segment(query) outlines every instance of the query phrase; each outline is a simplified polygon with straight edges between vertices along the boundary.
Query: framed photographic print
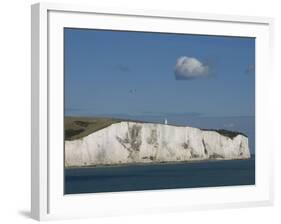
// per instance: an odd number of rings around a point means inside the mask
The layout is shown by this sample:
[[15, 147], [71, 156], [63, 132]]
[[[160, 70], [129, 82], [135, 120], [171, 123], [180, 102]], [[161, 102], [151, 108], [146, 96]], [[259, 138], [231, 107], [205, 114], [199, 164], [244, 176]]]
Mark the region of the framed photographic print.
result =
[[273, 200], [272, 179], [272, 137], [269, 132], [272, 123], [267, 103], [272, 73], [271, 69], [272, 29], [273, 19], [267, 18], [190, 13], [136, 10], [102, 9], [81, 6], [40, 3], [32, 6], [32, 201], [32, 217], [41, 220], [59, 218], [67, 218], [105, 216], [139, 213], [177, 211], [192, 209], [270, 205]]

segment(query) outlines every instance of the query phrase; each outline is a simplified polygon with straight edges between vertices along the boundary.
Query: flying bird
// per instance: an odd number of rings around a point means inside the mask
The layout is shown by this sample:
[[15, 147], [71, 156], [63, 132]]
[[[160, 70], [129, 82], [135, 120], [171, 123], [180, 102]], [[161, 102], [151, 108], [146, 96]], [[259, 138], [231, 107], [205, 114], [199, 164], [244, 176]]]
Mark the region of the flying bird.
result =
[[132, 94], [136, 93], [136, 89], [131, 89], [130, 88], [129, 93]]

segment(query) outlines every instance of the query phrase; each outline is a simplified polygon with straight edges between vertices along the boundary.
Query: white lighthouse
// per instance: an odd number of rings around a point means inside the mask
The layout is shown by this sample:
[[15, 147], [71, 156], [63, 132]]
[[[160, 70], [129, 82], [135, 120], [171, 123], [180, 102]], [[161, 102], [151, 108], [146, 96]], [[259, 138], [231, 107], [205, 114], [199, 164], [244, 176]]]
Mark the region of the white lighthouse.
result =
[[165, 117], [164, 124], [167, 125], [168, 123], [168, 122], [166, 118]]

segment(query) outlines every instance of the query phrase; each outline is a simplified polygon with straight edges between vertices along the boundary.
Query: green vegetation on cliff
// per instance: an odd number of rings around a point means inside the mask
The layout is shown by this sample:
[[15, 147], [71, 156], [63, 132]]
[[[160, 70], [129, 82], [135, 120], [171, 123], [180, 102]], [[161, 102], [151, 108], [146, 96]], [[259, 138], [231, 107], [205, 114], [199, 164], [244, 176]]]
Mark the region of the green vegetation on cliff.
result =
[[90, 117], [92, 118], [84, 117], [65, 117], [64, 120], [64, 126], [65, 140], [73, 140], [81, 138], [86, 136], [94, 132], [107, 127], [115, 123], [121, 122], [123, 120], [111, 118], [102, 118]]
[[[101, 117], [74, 117], [66, 116], [64, 119], [64, 132], [65, 140], [73, 140], [81, 138], [86, 136], [92, 133], [107, 127], [113, 124], [118, 123], [124, 121], [128, 121], [142, 123], [147, 123], [142, 121], [129, 120], [113, 118]], [[238, 135], [242, 135], [247, 137], [246, 135], [240, 132], [231, 131], [223, 129], [200, 129], [202, 130], [209, 131], [213, 131], [217, 132], [222, 135], [228, 137], [232, 139]]]

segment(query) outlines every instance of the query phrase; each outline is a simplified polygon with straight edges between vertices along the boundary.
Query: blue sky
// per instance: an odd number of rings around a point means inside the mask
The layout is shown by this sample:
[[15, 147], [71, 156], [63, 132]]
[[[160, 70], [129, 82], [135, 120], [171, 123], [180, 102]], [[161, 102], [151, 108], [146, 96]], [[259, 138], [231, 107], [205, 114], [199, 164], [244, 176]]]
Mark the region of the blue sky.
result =
[[[66, 114], [78, 113], [95, 114], [138, 114], [151, 113], [155, 114], [162, 113], [194, 113], [206, 116], [254, 116], [254, 100], [255, 96], [254, 85], [254, 73], [253, 68], [255, 61], [255, 40], [251, 38], [186, 35], [167, 34], [136, 32], [126, 32], [79, 29], [65, 29], [65, 104]], [[178, 80], [175, 70], [177, 60], [182, 57], [196, 60], [207, 69], [203, 74], [195, 72], [194, 76], [183, 76]]]
[[64, 32], [65, 44], [64, 52], [65, 86], [65, 114], [77, 116], [104, 116], [142, 120], [146, 121], [161, 122], [167, 117], [169, 124], [176, 124], [193, 126], [203, 128], [225, 129], [243, 132], [249, 136], [250, 150], [254, 154], [255, 141], [255, 38], [249, 38], [176, 34], [95, 30], [66, 28]]

